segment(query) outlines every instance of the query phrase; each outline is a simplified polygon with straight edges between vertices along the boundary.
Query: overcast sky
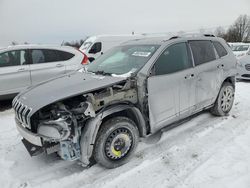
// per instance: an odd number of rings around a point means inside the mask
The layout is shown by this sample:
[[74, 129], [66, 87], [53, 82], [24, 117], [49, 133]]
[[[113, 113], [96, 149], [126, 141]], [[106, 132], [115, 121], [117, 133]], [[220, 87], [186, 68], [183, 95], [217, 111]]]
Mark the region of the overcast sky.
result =
[[250, 0], [151, 0], [80, 0], [0, 0], [0, 46], [9, 45], [13, 40], [22, 43], [26, 41], [30, 43], [55, 43], [60, 44], [63, 40], [68, 41], [80, 39], [90, 35], [103, 34], [128, 34], [134, 31], [137, 33], [158, 33], [184, 31], [197, 31], [201, 28], [205, 29], [220, 26], [227, 26], [233, 23], [236, 18], [241, 14], [250, 14]]

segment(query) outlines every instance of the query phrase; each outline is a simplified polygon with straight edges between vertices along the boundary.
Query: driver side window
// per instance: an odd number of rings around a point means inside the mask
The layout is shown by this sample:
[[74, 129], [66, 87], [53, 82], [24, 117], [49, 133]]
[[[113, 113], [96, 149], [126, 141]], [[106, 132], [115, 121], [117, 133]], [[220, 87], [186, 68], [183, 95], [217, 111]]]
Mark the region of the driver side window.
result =
[[175, 44], [169, 47], [165, 50], [164, 51], [156, 61], [154, 67], [154, 75], [161, 75], [168, 74], [180, 71], [192, 67], [192, 62], [187, 49], [187, 44], [183, 42], [184, 43], [181, 43]]
[[97, 52], [101, 52], [102, 48], [102, 43], [101, 42], [97, 42], [94, 44], [93, 45], [89, 51], [89, 53], [94, 54], [99, 53]]

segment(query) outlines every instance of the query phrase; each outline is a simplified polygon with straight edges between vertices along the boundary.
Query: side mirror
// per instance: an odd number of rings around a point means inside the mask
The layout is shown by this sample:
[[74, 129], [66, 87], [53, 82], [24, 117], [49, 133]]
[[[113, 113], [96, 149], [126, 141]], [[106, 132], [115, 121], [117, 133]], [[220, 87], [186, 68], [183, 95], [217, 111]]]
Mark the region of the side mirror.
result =
[[96, 58], [90, 57], [88, 58], [90, 63], [92, 63], [95, 59]]

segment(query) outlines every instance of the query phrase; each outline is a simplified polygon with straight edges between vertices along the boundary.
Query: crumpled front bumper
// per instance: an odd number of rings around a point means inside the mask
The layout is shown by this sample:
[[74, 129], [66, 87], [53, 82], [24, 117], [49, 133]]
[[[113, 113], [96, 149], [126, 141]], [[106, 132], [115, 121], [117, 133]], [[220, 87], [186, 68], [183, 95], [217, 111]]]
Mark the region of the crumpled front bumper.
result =
[[32, 132], [28, 130], [24, 127], [22, 125], [17, 118], [16, 120], [15, 118], [17, 129], [18, 131], [23, 138], [29, 142], [34, 145], [39, 146], [41, 147], [42, 145], [42, 139], [38, 134], [32, 133]]

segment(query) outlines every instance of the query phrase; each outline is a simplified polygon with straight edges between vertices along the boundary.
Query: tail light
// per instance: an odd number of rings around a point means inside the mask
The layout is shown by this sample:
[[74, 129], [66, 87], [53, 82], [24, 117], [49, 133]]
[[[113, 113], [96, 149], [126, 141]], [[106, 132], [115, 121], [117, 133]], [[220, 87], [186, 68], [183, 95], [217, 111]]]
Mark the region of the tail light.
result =
[[83, 65], [87, 65], [89, 61], [87, 55], [83, 53], [84, 57], [81, 63]]
[[83, 65], [87, 65], [89, 63], [89, 59], [88, 59], [87, 55], [80, 50], [78, 48], [78, 51], [82, 53], [84, 57], [81, 63]]

